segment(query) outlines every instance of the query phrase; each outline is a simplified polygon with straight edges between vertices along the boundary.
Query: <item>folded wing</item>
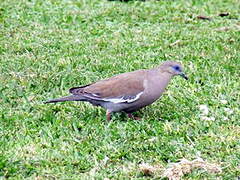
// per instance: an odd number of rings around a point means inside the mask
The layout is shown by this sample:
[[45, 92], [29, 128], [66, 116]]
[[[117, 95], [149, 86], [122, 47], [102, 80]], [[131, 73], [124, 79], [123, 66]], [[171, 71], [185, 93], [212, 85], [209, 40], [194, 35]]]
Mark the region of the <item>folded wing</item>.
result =
[[137, 71], [133, 71], [135, 72], [121, 74], [105, 80], [100, 81], [84, 86], [72, 88], [68, 91], [74, 95], [80, 95], [86, 98], [86, 99], [103, 101], [115, 103], [131, 103], [136, 101], [140, 98], [143, 93], [144, 89], [144, 81], [146, 74], [145, 70], [141, 70]]

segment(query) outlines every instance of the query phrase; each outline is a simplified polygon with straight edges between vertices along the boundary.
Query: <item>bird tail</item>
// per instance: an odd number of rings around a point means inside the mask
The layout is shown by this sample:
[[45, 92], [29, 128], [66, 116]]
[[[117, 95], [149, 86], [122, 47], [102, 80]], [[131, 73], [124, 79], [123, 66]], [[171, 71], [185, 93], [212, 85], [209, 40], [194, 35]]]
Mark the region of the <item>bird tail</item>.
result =
[[64, 102], [67, 101], [84, 101], [84, 98], [82, 96], [76, 95], [69, 95], [71, 96], [67, 96], [60, 98], [49, 100], [44, 102], [45, 104], [50, 103]]

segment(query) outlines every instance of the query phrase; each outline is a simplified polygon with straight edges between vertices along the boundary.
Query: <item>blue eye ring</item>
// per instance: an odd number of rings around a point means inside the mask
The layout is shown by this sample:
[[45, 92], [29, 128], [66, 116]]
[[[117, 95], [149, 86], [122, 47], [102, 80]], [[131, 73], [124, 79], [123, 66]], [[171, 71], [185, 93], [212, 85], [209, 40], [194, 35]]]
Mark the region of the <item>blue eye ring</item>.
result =
[[172, 67], [175, 69], [173, 70], [180, 71], [180, 67], [177, 65]]

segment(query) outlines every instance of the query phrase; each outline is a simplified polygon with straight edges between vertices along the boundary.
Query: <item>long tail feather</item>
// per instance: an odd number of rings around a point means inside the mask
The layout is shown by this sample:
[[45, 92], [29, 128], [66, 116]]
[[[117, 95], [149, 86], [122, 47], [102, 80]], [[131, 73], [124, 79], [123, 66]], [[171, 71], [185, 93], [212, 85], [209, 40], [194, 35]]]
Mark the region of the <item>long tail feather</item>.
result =
[[78, 95], [69, 95], [71, 96], [67, 96], [60, 98], [49, 100], [43, 103], [46, 103], [44, 104], [49, 103], [55, 103], [59, 102], [72, 101], [84, 101], [84, 98]]

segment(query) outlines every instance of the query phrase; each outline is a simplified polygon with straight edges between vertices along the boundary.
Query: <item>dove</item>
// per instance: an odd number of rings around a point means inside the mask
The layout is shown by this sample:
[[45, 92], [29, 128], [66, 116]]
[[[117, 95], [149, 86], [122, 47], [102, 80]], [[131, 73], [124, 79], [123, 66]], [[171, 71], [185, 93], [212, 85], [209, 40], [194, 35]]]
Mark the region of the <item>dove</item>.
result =
[[107, 120], [111, 120], [111, 114], [114, 112], [126, 112], [129, 118], [138, 119], [138, 118], [133, 116], [132, 113], [138, 110], [151, 104], [160, 98], [169, 83], [174, 76], [180, 76], [187, 80], [188, 78], [183, 71], [183, 67], [179, 62], [171, 61], [165, 61], [160, 65], [154, 68], [150, 69], [144, 69], [138, 70], [131, 72], [124, 73], [102, 80], [86, 85], [72, 88], [68, 91], [71, 95], [59, 98], [46, 101], [45, 103], [54, 103], [68, 101], [83, 101], [88, 102], [95, 106], [100, 106], [106, 109], [106, 116]]

